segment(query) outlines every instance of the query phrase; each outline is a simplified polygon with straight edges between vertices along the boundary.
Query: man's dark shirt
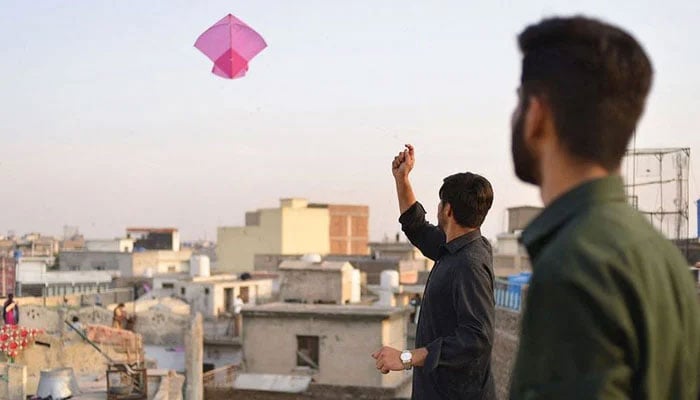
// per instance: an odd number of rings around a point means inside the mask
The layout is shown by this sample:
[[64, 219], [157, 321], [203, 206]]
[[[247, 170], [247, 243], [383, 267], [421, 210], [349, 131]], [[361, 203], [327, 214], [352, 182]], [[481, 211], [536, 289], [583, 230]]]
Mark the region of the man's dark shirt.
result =
[[413, 375], [413, 399], [495, 399], [495, 388], [491, 367], [491, 353], [494, 336], [494, 291], [491, 246], [478, 230], [459, 237], [447, 243], [445, 236], [441, 229], [428, 223], [425, 219], [425, 209], [416, 201], [399, 219], [408, 238], [425, 256], [436, 261], [427, 281], [421, 305], [416, 336], [416, 348], [427, 347], [428, 354], [423, 367], [415, 367]]

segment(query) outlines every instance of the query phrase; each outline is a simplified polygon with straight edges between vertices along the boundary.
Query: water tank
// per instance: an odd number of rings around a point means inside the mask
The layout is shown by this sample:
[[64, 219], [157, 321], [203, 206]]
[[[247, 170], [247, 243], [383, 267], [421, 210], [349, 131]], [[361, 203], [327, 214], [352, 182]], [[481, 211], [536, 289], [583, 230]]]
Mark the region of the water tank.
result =
[[385, 289], [380, 289], [378, 292], [379, 298], [375, 305], [379, 307], [392, 307], [396, 306], [396, 302], [395, 298], [394, 293], [389, 290]]
[[359, 303], [361, 300], [361, 273], [359, 269], [354, 269], [351, 271], [350, 278], [351, 283], [350, 302], [353, 303]]
[[380, 284], [381, 288], [386, 289], [398, 289], [399, 285], [399, 275], [398, 271], [392, 270], [383, 270], [380, 275]]
[[208, 256], [204, 255], [192, 255], [190, 261], [190, 277], [210, 277], [210, 261]]
[[152, 278], [153, 276], [153, 268], [149, 268], [151, 267], [147, 268], [146, 269], [144, 272], [144, 276], [148, 278]]
[[319, 263], [323, 260], [320, 254], [311, 253], [309, 254], [304, 254], [301, 258], [302, 261], [313, 263]]

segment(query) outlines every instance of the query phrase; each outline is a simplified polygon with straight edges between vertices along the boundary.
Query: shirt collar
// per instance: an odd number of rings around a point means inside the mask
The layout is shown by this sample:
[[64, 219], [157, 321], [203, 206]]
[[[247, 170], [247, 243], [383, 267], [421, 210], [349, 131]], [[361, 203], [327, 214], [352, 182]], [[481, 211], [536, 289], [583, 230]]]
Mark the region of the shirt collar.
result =
[[559, 197], [541, 212], [524, 230], [521, 237], [521, 241], [531, 253], [540, 246], [536, 245], [556, 230], [567, 221], [571, 219], [588, 206], [608, 202], [625, 202], [626, 198], [622, 178], [617, 174], [602, 178], [588, 181], [572, 189]]
[[455, 254], [457, 252], [462, 248], [468, 244], [476, 240], [482, 236], [479, 228], [466, 234], [460, 236], [441, 246], [451, 254]]

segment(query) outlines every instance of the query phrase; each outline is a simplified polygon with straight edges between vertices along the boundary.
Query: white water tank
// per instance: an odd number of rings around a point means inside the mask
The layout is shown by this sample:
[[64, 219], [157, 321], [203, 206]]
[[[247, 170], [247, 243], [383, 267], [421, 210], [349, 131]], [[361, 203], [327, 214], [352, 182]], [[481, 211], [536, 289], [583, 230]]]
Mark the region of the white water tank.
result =
[[351, 284], [350, 301], [352, 303], [359, 303], [361, 300], [361, 271], [357, 269], [352, 269], [350, 277]]
[[321, 263], [322, 259], [321, 254], [310, 253], [308, 254], [304, 254], [301, 258], [302, 261], [312, 263]]
[[387, 289], [391, 290], [399, 288], [399, 275], [398, 271], [392, 270], [383, 270], [380, 275], [380, 288]]
[[210, 277], [210, 261], [208, 256], [204, 255], [192, 255], [190, 261], [190, 277]]
[[394, 293], [390, 290], [381, 288], [378, 292], [379, 297], [375, 305], [381, 307], [394, 307], [396, 304]]

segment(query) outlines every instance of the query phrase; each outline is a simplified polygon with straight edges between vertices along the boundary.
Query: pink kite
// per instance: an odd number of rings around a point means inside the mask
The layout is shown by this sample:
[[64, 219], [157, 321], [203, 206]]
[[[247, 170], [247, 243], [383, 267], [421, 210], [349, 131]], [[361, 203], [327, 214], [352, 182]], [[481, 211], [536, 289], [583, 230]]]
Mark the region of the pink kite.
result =
[[223, 18], [199, 36], [194, 46], [214, 62], [212, 73], [225, 78], [233, 79], [245, 76], [249, 61], [264, 49], [267, 45], [263, 38], [254, 30], [233, 15], [229, 14]]

